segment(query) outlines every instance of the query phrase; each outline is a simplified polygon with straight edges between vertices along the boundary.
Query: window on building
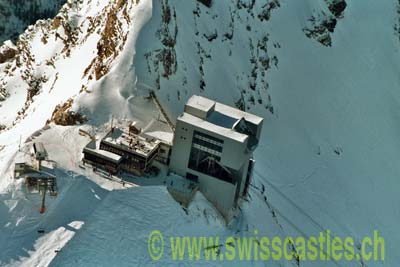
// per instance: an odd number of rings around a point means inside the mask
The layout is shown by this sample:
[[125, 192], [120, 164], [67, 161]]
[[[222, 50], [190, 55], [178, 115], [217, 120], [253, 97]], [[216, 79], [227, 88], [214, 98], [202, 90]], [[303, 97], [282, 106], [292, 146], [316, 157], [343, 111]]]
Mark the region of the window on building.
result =
[[193, 137], [192, 146], [190, 155], [188, 167], [191, 169], [208, 175], [234, 184], [234, 177], [229, 173], [228, 169], [223, 167], [220, 163], [221, 160], [224, 141], [220, 139], [214, 137], [194, 130]]
[[235, 180], [232, 174], [225, 168], [219, 163], [220, 157], [205, 151], [195, 148], [197, 147], [192, 147], [190, 155], [188, 167], [191, 169], [222, 180], [228, 182], [235, 184]]

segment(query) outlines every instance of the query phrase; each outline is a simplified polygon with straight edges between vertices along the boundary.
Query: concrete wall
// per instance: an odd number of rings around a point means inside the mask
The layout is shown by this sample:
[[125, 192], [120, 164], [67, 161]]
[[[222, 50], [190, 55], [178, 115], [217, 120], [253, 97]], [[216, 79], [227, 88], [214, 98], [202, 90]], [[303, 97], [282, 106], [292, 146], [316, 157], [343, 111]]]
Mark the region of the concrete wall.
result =
[[[215, 206], [224, 216], [228, 221], [234, 213], [236, 188], [239, 186], [239, 197], [242, 196], [245, 185], [246, 178], [249, 161], [252, 155], [246, 153], [247, 141], [243, 143], [209, 132], [205, 129], [199, 129], [195, 126], [179, 120], [178, 118], [175, 132], [170, 165], [171, 171], [181, 176], [186, 177], [186, 173], [189, 172], [199, 177], [199, 189], [209, 201], [213, 203]], [[224, 143], [221, 160], [221, 164], [228, 167], [239, 171], [238, 184], [235, 185], [187, 168], [192, 145], [193, 134], [194, 130], [205, 133], [211, 136], [224, 140]]]
[[181, 176], [185, 177], [189, 159], [191, 148], [193, 133], [193, 126], [181, 121], [178, 118], [176, 125], [172, 151], [171, 156], [170, 166], [171, 170]]
[[225, 138], [220, 138], [224, 140], [224, 144], [222, 154], [221, 160], [221, 164], [228, 167], [233, 169], [238, 170], [243, 163], [249, 156], [249, 154], [246, 154], [247, 140], [245, 143], [241, 143], [234, 140]]
[[234, 212], [235, 203], [234, 202], [236, 190], [236, 185], [221, 180], [192, 170], [187, 171], [198, 176], [199, 178], [199, 190], [217, 209], [225, 218], [229, 221], [231, 217]]
[[200, 110], [196, 108], [186, 105], [185, 108], [185, 112], [202, 119], [205, 121], [208, 115], [213, 109], [207, 110]]
[[251, 156], [251, 154], [246, 154], [247, 141], [243, 143], [230, 139], [229, 139], [224, 136], [209, 132], [205, 129], [199, 129], [192, 125], [182, 121], [178, 119], [177, 121], [174, 139], [174, 143], [171, 156], [171, 169], [175, 169], [175, 173], [176, 172], [181, 175], [186, 169], [191, 149], [193, 134], [194, 130], [205, 133], [209, 135], [223, 140], [224, 143], [221, 160], [221, 164], [230, 168], [238, 170]]

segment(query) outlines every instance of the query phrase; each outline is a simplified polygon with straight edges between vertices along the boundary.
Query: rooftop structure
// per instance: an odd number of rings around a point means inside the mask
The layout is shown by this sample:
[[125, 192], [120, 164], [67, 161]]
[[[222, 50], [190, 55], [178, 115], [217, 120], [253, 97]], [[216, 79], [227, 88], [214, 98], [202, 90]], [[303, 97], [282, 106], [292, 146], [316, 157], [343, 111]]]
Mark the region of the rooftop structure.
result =
[[155, 160], [164, 165], [169, 165], [172, 146], [174, 133], [173, 133], [170, 125], [166, 122], [159, 119], [153, 119], [145, 128], [140, 135], [148, 140], [160, 140], [160, 146], [157, 157], [156, 156]]
[[160, 141], [153, 138], [149, 139], [135, 134], [130, 131], [125, 131], [122, 129], [113, 127], [100, 142], [100, 150], [108, 151], [114, 154], [120, 155], [123, 159], [121, 163], [121, 169], [125, 171], [140, 175], [145, 171], [146, 171], [158, 153], [160, 145]]
[[118, 128], [114, 128], [102, 139], [101, 143], [104, 144], [115, 147], [126, 152], [136, 154], [147, 158], [150, 154], [158, 149], [159, 141], [155, 140], [151, 141], [146, 140], [145, 138], [137, 135], [133, 135], [126, 132]]
[[259, 141], [263, 122], [263, 118], [231, 107], [200, 96], [192, 96], [185, 106], [183, 114], [177, 118], [176, 129], [171, 157], [170, 170], [188, 179], [199, 183], [199, 189], [217, 208], [228, 220], [232, 217], [241, 197], [247, 194], [254, 162], [252, 155]]
[[207, 128], [216, 134], [222, 135], [236, 140], [240, 142], [248, 142], [248, 150], [254, 150], [253, 146], [257, 145], [261, 133], [263, 118], [257, 116], [240, 110], [214, 101], [201, 96], [194, 95], [190, 98], [185, 106], [184, 112], [179, 119], [190, 124], [199, 123], [201, 124], [200, 128]]
[[263, 122], [263, 118], [240, 110], [232, 107], [209, 99], [201, 96], [194, 95], [190, 98], [185, 106], [185, 112], [204, 119], [208, 119], [213, 112], [217, 112], [228, 117], [232, 119], [239, 120], [243, 118], [247, 121], [257, 125]]
[[32, 146], [32, 151], [35, 156], [37, 160], [45, 160], [47, 156], [47, 153], [43, 144], [44, 143], [38, 142], [34, 142]]
[[16, 156], [14, 162], [15, 162], [14, 167], [14, 178], [17, 179], [24, 175], [25, 173], [34, 171], [34, 167], [35, 165], [31, 158], [29, 153], [25, 152], [19, 151]]

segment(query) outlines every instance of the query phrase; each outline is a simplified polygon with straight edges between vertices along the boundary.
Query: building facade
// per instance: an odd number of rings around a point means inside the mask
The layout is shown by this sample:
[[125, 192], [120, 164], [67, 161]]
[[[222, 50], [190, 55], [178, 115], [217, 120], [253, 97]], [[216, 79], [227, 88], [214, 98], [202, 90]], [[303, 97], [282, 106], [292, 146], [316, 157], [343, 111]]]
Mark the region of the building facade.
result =
[[258, 143], [263, 122], [263, 118], [242, 111], [200, 96], [192, 96], [185, 106], [184, 113], [177, 120], [170, 165], [170, 170], [199, 184], [199, 189], [209, 201], [211, 201], [224, 216], [229, 221], [235, 213], [240, 198], [247, 194], [248, 189], [254, 164], [253, 153]]
[[82, 160], [84, 164], [89, 164], [97, 168], [103, 169], [111, 174], [116, 174], [119, 172], [121, 163], [123, 159], [123, 157], [119, 155], [112, 153], [108, 151], [98, 149], [97, 147], [96, 140], [92, 140], [83, 150], [83, 154], [84, 156]]
[[104, 150], [123, 157], [121, 164], [121, 170], [132, 173], [136, 175], [141, 175], [149, 168], [151, 164], [158, 154], [160, 143], [160, 141], [156, 140], [151, 141], [144, 138], [140, 136], [124, 132], [124, 131], [118, 128], [114, 128], [100, 141], [100, 150]]

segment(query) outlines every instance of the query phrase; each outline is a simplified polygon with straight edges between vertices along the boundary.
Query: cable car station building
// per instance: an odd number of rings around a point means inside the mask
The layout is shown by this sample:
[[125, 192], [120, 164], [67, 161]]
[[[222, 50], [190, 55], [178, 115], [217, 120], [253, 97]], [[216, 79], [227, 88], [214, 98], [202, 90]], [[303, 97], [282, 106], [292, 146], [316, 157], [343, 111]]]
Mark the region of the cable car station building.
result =
[[213, 203], [228, 221], [232, 218], [238, 205], [239, 199], [247, 194], [254, 164], [253, 152], [257, 146], [259, 140], [263, 122], [263, 118], [251, 114], [211, 100], [200, 96], [192, 96], [185, 106], [184, 113], [177, 120], [170, 165], [170, 170], [199, 184], [199, 189], [209, 201]]

